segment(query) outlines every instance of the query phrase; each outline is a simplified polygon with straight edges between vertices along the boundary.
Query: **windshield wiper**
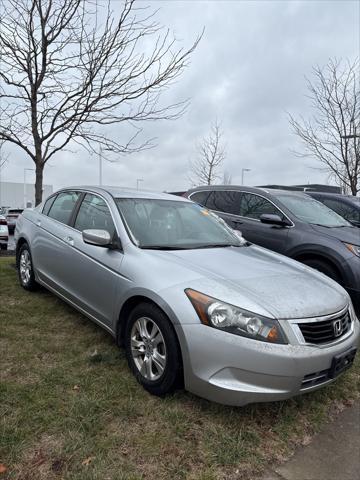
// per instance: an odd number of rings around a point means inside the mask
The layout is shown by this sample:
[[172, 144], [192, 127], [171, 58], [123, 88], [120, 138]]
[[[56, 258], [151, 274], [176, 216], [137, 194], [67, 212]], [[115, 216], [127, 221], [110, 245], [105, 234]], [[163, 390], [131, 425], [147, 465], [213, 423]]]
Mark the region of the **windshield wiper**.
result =
[[227, 247], [239, 247], [243, 245], [239, 244], [223, 243], [218, 243], [220, 244], [209, 244], [199, 245], [192, 247], [195, 249], [216, 248]]
[[194, 245], [184, 246], [162, 245], [146, 245], [140, 246], [138, 247], [142, 249], [161, 250], [186, 250], [199, 249], [212, 248], [229, 247], [233, 246], [234, 247], [239, 247], [243, 245], [239, 244], [220, 243], [218, 243], [220, 244], [208, 244]]

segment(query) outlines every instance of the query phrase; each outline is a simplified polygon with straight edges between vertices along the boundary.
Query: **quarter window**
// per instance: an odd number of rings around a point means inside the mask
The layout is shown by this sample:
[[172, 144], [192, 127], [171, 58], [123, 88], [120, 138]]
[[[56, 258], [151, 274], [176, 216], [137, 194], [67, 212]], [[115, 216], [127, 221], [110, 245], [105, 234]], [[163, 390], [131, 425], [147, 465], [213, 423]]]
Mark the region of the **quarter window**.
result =
[[190, 199], [195, 202], [203, 206], [206, 204], [206, 200], [208, 196], [209, 192], [207, 191], [201, 191], [191, 194]]
[[283, 214], [270, 202], [266, 199], [260, 196], [248, 193], [243, 193], [242, 197], [241, 206], [241, 211], [240, 215], [244, 217], [260, 220], [260, 216], [263, 214], [274, 214], [278, 215], [283, 219]]
[[[79, 192], [63, 192], [58, 194], [55, 200], [52, 204], [49, 209], [48, 216], [62, 223], [67, 224], [69, 223], [73, 209], [79, 197]], [[45, 210], [46, 203], [44, 207]]]
[[81, 231], [88, 229], [97, 229], [109, 231], [111, 238], [115, 232], [115, 228], [110, 211], [104, 200], [99, 196], [91, 194], [86, 194], [82, 202], [76, 218], [74, 228]]
[[56, 195], [53, 196], [47, 199], [43, 207], [42, 213], [45, 215], [48, 215], [50, 209], [56, 197]]
[[240, 210], [241, 192], [228, 190], [230, 191], [220, 190], [222, 191], [212, 191], [210, 194], [206, 203], [206, 207], [212, 210], [236, 215], [240, 215]]

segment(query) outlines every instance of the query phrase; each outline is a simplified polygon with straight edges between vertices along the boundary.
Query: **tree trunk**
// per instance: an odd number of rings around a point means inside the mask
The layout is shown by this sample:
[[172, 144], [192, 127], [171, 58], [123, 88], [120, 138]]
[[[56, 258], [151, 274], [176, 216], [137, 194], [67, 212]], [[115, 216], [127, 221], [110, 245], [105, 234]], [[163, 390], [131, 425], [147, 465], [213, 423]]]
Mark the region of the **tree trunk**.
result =
[[43, 184], [43, 171], [44, 167], [42, 163], [38, 162], [36, 164], [36, 171], [35, 192], [35, 206], [36, 206], [42, 202]]
[[350, 187], [351, 195], [356, 196], [358, 192], [358, 179], [356, 175], [350, 177]]

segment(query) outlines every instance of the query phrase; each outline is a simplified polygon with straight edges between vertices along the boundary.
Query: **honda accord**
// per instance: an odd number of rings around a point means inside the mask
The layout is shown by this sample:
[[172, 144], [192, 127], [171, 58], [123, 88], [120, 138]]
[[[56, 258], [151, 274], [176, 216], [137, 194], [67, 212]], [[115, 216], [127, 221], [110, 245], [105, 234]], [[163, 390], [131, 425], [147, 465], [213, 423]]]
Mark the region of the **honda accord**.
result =
[[353, 363], [359, 340], [359, 323], [348, 294], [340, 285], [323, 274], [286, 257], [247, 242], [214, 213], [184, 198], [120, 188], [74, 187], [61, 190], [34, 209], [26, 209], [17, 221], [15, 234], [18, 275], [22, 287], [31, 291], [42, 285], [63, 299], [113, 335], [117, 343], [125, 348], [129, 367], [141, 385], [152, 394], [163, 395], [182, 384], [187, 390], [207, 399], [229, 405], [242, 405], [252, 402], [280, 400], [316, 389], [332, 382]]

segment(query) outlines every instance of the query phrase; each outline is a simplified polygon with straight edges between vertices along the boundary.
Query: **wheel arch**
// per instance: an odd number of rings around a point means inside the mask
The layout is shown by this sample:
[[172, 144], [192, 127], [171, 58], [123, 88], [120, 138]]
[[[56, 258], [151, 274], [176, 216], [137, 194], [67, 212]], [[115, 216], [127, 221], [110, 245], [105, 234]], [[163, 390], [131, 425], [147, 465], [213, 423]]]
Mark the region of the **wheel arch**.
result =
[[344, 274], [337, 260], [332, 256], [322, 253], [311, 251], [304, 251], [291, 256], [293, 259], [302, 263], [306, 263], [306, 260], [317, 260], [321, 261], [325, 263], [332, 268], [333, 268], [342, 282], [344, 281]]
[[21, 236], [17, 239], [15, 252], [16, 258], [16, 265], [18, 268], [19, 257], [19, 253], [20, 249], [24, 244], [28, 244], [28, 243], [27, 239], [23, 236]]
[[[125, 300], [121, 306], [119, 313], [117, 317], [116, 326], [115, 330], [116, 340], [119, 346], [123, 346], [125, 329], [126, 323], [128, 318], [130, 314], [136, 306], [142, 303], [147, 303], [153, 305], [162, 311], [166, 315], [169, 320], [169, 322], [172, 327], [176, 322], [175, 315], [171, 308], [160, 298], [153, 298], [153, 296], [148, 295], [147, 292], [135, 292]], [[173, 328], [174, 332], [179, 343], [180, 348], [181, 350], [181, 345], [178, 337], [174, 328]]]

